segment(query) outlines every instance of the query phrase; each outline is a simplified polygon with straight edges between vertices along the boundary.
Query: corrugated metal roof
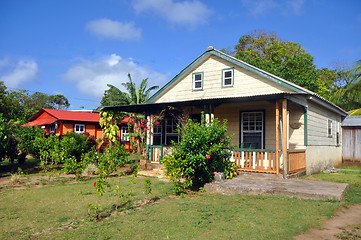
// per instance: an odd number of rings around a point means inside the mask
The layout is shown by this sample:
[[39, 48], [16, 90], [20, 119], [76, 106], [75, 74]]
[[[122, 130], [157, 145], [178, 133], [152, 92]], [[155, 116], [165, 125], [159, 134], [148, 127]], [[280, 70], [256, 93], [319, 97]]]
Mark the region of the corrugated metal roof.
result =
[[341, 127], [361, 127], [361, 116], [347, 116], [342, 123]]
[[39, 117], [42, 113], [46, 112], [54, 117], [59, 120], [77, 121], [84, 122], [99, 122], [100, 118], [99, 113], [82, 112], [72, 111], [61, 110], [51, 109], [47, 109], [43, 108], [37, 113], [29, 119], [30, 122], [33, 121]]

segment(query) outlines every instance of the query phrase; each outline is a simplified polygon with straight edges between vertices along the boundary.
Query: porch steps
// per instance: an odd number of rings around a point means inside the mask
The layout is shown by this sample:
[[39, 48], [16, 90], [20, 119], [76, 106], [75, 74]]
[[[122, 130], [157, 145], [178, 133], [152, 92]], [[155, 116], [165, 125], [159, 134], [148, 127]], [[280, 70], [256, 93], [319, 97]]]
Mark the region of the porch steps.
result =
[[238, 176], [228, 180], [205, 184], [206, 191], [210, 193], [217, 193], [225, 195], [233, 195], [237, 194], [252, 195], [281, 195], [303, 199], [328, 200], [335, 200], [339, 201], [342, 200], [344, 193], [348, 186], [348, 184], [342, 183], [336, 183], [320, 181], [315, 181], [295, 179], [282, 179], [281, 175], [268, 174], [240, 173]]

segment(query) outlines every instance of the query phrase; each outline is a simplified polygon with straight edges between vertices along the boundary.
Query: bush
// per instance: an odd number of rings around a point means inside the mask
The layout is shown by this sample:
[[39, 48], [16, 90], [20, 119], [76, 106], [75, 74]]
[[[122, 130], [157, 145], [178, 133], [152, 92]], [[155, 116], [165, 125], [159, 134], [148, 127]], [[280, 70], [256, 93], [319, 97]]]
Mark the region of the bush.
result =
[[84, 175], [96, 175], [99, 169], [98, 169], [97, 165], [93, 163], [89, 163], [84, 169], [82, 173]]
[[165, 158], [164, 163], [166, 174], [176, 181], [178, 181], [178, 186], [182, 177], [185, 180], [184, 187], [198, 188], [203, 187], [205, 183], [210, 182], [214, 179], [214, 172], [224, 172], [228, 178], [231, 177], [235, 169], [234, 164], [228, 158], [229, 153], [231, 136], [226, 136], [227, 128], [226, 121], [221, 124], [216, 118], [211, 123], [207, 124], [194, 122], [191, 120], [185, 125], [181, 132], [182, 132], [181, 141], [178, 143], [173, 143], [175, 147], [171, 155]]
[[34, 140], [39, 137], [43, 137], [43, 129], [37, 126], [33, 127], [20, 127], [22, 126], [18, 127], [16, 133], [16, 137], [18, 141], [18, 145], [19, 151], [20, 149], [22, 153], [24, 152], [30, 154], [35, 158], [39, 158], [40, 154], [37, 147], [34, 144]]

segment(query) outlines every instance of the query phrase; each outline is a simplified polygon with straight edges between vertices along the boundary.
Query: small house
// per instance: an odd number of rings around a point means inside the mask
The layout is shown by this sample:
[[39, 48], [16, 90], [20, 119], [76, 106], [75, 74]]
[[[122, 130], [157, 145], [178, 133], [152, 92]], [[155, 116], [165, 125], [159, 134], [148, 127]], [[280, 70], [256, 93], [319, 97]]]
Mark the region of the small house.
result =
[[342, 123], [342, 130], [343, 148], [342, 159], [343, 157], [343, 162], [357, 162], [361, 163], [361, 116], [349, 116], [345, 118], [345, 119]]
[[[175, 114], [186, 115], [194, 119], [200, 119], [201, 113], [205, 114], [206, 122], [216, 117], [220, 120], [228, 119], [228, 133], [234, 135], [232, 143], [236, 148], [232, 149], [231, 160], [237, 164], [239, 170], [276, 174], [285, 173], [289, 174], [305, 171], [310, 174], [342, 163], [342, 151], [341, 122], [348, 115], [344, 110], [316, 94], [308, 90], [210, 47], [172, 79], [161, 88], [144, 104], [125, 106], [104, 107], [104, 110], [111, 110], [144, 113], [147, 117], [150, 132], [147, 136], [147, 161], [161, 163], [162, 158], [170, 151], [171, 140], [178, 141], [177, 127], [179, 121]], [[151, 116], [161, 112], [165, 113], [161, 121], [154, 124]]]

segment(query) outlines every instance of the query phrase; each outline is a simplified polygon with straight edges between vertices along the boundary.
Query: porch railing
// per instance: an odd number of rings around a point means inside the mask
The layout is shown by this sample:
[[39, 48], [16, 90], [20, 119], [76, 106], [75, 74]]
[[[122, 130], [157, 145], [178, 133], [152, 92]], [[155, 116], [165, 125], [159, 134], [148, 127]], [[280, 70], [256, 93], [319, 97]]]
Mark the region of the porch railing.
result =
[[150, 163], [157, 163], [161, 164], [163, 159], [163, 146], [159, 145], [147, 145], [146, 151], [147, 157], [147, 162]]
[[239, 169], [240, 170], [259, 172], [270, 173], [277, 173], [276, 158], [276, 150], [251, 149], [234, 149], [232, 152], [231, 160], [234, 161]]
[[295, 150], [288, 150], [288, 157], [287, 155], [288, 163], [288, 173], [290, 174], [306, 170], [306, 150], [302, 149], [299, 149]]

